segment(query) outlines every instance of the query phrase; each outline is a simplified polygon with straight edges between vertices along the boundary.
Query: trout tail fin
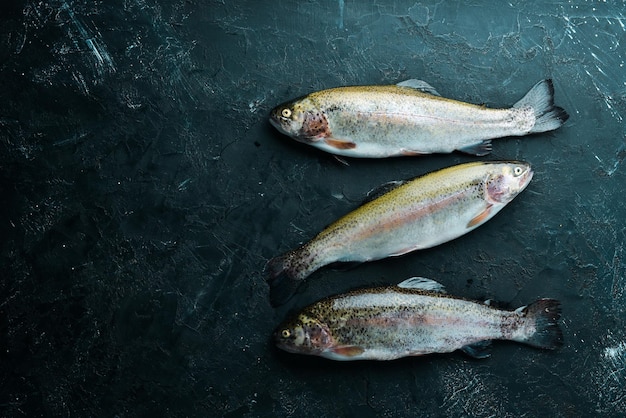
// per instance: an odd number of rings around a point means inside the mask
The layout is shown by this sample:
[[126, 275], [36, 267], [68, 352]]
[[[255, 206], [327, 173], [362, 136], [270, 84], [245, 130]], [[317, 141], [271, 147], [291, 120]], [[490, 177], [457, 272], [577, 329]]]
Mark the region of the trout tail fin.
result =
[[266, 279], [270, 287], [270, 302], [274, 307], [279, 306], [287, 302], [294, 294], [301, 282], [296, 277], [292, 265], [292, 261], [295, 253], [292, 251], [285, 254], [273, 258], [268, 261], [265, 268]]
[[519, 341], [535, 347], [546, 349], [557, 349], [563, 345], [563, 335], [558, 323], [561, 312], [560, 302], [553, 299], [540, 299], [535, 302], [525, 307], [521, 308], [521, 313], [527, 317], [530, 325], [534, 326], [536, 332], [524, 339]]
[[514, 108], [531, 107], [534, 111], [536, 121], [530, 133], [537, 133], [555, 130], [559, 128], [570, 117], [563, 108], [554, 105], [554, 89], [552, 79], [547, 79], [541, 81], [534, 86], [523, 98], [513, 105]]

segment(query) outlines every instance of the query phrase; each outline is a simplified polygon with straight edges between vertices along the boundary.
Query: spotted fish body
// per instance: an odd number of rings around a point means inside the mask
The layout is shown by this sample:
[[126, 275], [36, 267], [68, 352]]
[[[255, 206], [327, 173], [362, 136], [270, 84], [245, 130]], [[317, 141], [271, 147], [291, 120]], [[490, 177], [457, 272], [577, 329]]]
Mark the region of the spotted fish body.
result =
[[277, 328], [274, 339], [278, 347], [289, 352], [320, 356], [335, 360], [389, 360], [432, 353], [446, 353], [460, 349], [472, 356], [482, 358], [489, 356], [487, 343], [492, 340], [511, 340], [546, 349], [555, 349], [562, 345], [562, 333], [558, 325], [560, 314], [560, 303], [551, 299], [541, 299], [533, 304], [513, 311], [499, 310], [488, 305], [449, 296], [442, 294], [444, 288], [436, 282], [421, 278], [413, 278], [394, 286], [360, 290], [322, 300], [307, 307]]
[[299, 283], [319, 268], [335, 262], [365, 262], [404, 254], [415, 250], [429, 248], [454, 239], [476, 228], [494, 216], [529, 184], [533, 174], [529, 164], [522, 162], [474, 162], [446, 168], [405, 183], [360, 207], [333, 223], [301, 247], [269, 261], [266, 268], [271, 289], [271, 300], [274, 305], [283, 303], [293, 294]]
[[377, 86], [348, 86], [319, 91], [278, 106], [271, 111], [270, 121], [278, 130], [294, 139], [331, 153], [344, 156], [374, 158], [435, 153], [447, 153], [458, 150], [475, 155], [487, 155], [491, 150], [491, 139], [509, 136], [519, 136], [558, 129], [569, 117], [563, 109], [554, 105], [554, 88], [551, 80], [544, 80], [538, 83], [519, 101], [509, 109], [494, 109], [440, 97], [433, 87], [420, 80], [408, 80], [397, 85]]

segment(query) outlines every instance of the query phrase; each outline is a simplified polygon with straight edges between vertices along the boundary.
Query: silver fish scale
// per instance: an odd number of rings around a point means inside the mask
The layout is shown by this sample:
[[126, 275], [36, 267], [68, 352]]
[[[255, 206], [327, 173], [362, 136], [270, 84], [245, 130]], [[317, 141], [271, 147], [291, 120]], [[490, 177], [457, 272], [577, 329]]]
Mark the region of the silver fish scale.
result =
[[451, 351], [480, 340], [504, 338], [503, 330], [510, 334], [514, 332], [508, 328], [522, 323], [507, 318], [517, 315], [511, 312], [497, 310], [486, 305], [455, 298], [406, 289], [386, 289], [360, 294], [351, 294], [324, 302], [308, 313], [327, 325], [334, 340], [340, 345], [353, 345], [388, 351], [389, 355], [411, 352], [415, 353], [440, 352]]

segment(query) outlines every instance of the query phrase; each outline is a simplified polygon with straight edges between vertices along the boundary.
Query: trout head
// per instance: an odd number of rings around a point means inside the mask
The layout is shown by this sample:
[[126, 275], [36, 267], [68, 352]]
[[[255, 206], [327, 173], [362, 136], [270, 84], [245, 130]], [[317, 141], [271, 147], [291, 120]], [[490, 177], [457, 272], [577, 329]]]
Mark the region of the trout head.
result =
[[304, 98], [276, 106], [270, 113], [270, 123], [281, 132], [301, 142], [310, 144], [331, 136], [327, 117], [324, 112], [316, 108], [313, 104], [310, 99]]
[[533, 171], [528, 163], [516, 161], [510, 162], [500, 162], [494, 164], [494, 170], [490, 173], [485, 182], [485, 191], [486, 199], [489, 203], [496, 204], [507, 204], [528, 186], [533, 176]]
[[300, 314], [293, 319], [282, 324], [274, 333], [274, 339], [277, 347], [286, 351], [294, 353], [314, 355], [318, 355], [333, 344], [328, 327], [320, 321], [305, 314]]

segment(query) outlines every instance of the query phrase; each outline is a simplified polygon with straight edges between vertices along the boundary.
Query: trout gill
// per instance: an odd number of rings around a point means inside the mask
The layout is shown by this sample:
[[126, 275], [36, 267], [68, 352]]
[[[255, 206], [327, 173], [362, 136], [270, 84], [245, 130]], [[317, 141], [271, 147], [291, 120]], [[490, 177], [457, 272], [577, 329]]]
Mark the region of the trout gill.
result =
[[476, 358], [489, 357], [489, 341], [494, 340], [510, 340], [545, 349], [556, 349], [563, 344], [562, 332], [558, 324], [560, 316], [560, 303], [552, 299], [541, 299], [530, 305], [511, 311], [500, 310], [487, 305], [445, 295], [440, 284], [431, 280], [422, 278], [411, 278], [395, 286], [359, 290], [325, 299], [306, 307], [291, 319], [279, 326], [273, 336], [278, 347], [289, 352], [320, 356], [334, 360], [391, 360], [407, 356], [416, 356], [431, 353], [447, 353], [459, 349]]
[[270, 298], [273, 305], [285, 303], [295, 291], [299, 283], [319, 268], [335, 262], [365, 262], [404, 254], [415, 250], [433, 247], [463, 235], [481, 225], [491, 218], [527, 187], [533, 175], [530, 165], [524, 162], [473, 162], [446, 168], [403, 183], [379, 197], [365, 204], [331, 224], [310, 241], [299, 248], [272, 259], [266, 265], [267, 278], [270, 285]]
[[554, 88], [551, 80], [544, 80], [538, 83], [520, 100], [509, 109], [493, 109], [441, 97], [432, 86], [421, 80], [408, 80], [397, 85], [379, 86], [351, 86], [322, 90], [280, 105], [270, 112], [270, 122], [281, 132], [297, 140], [334, 154], [352, 157], [377, 158], [435, 153], [449, 153], [457, 150], [482, 157], [491, 151], [491, 139], [509, 136], [518, 136], [554, 130], [560, 127], [569, 117], [565, 110], [554, 105]]

